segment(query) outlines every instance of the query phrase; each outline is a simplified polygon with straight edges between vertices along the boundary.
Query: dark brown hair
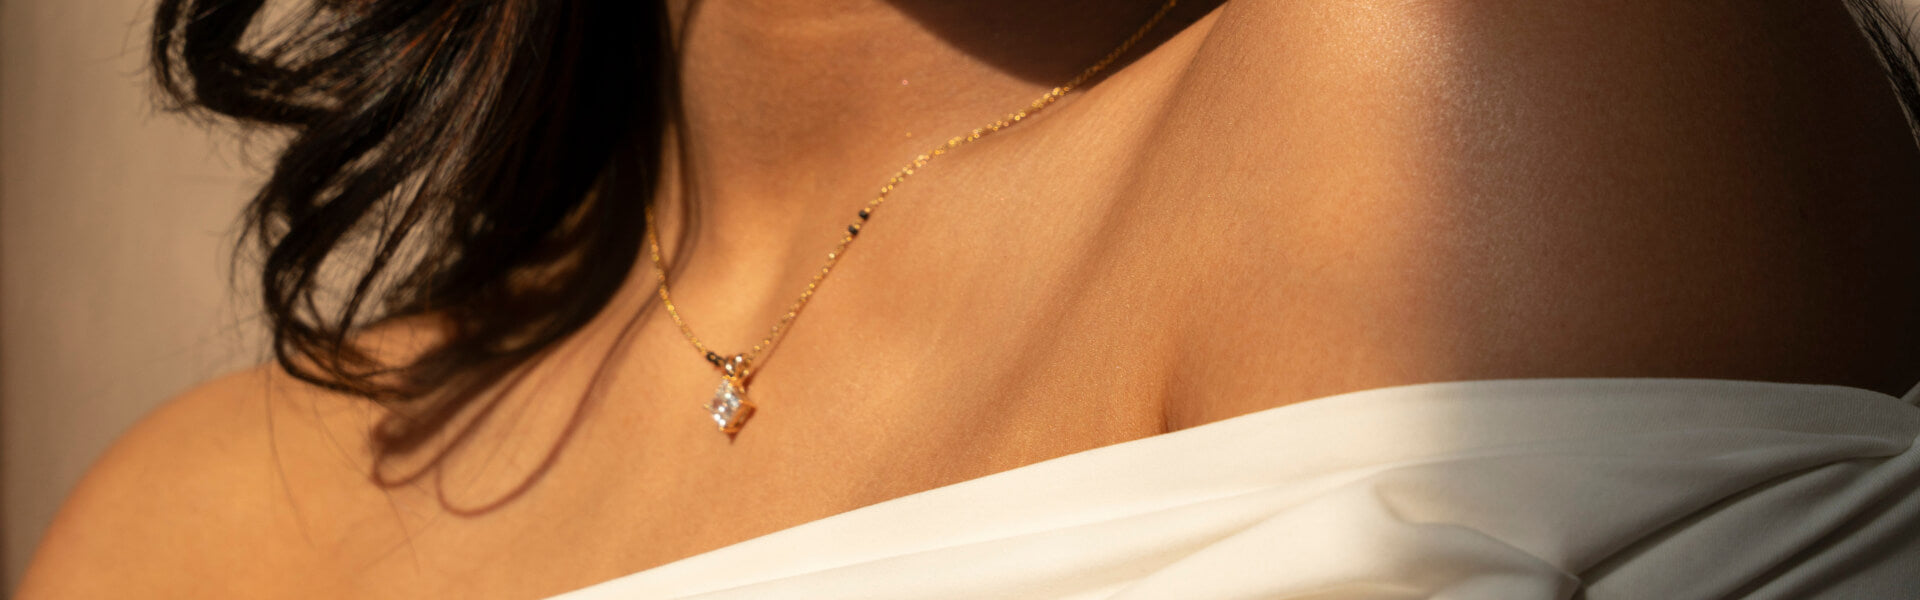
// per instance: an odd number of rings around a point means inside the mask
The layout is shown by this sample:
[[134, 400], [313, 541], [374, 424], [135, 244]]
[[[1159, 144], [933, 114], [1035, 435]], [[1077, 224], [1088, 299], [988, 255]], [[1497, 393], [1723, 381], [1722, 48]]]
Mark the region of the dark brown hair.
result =
[[[314, 384], [401, 407], [373, 436], [380, 454], [403, 453], [419, 447], [486, 387], [545, 348], [580, 328], [611, 300], [637, 256], [646, 200], [656, 179], [668, 87], [665, 10], [658, 2], [537, 0], [315, 0], [281, 23], [260, 24], [263, 0], [161, 0], [152, 29], [151, 69], [172, 105], [292, 133], [246, 212], [247, 238], [263, 253], [259, 286], [277, 360], [288, 373]], [[429, 317], [440, 342], [399, 364], [376, 357], [353, 338], [367, 324], [407, 317]]]
[[[278, 363], [299, 379], [401, 408], [373, 437], [381, 456], [416, 450], [486, 389], [541, 351], [582, 327], [606, 306], [634, 264], [645, 227], [643, 209], [659, 176], [659, 147], [674, 92], [665, 8], [658, 0], [315, 0], [277, 26], [260, 23], [263, 0], [160, 0], [152, 32], [152, 67], [160, 87], [176, 107], [288, 131], [293, 134], [246, 213], [250, 238], [264, 254], [259, 280]], [[1920, 107], [1913, 47], [1894, 10], [1876, 0], [1846, 0], [1882, 57], [1909, 117]], [[432, 318], [443, 337], [425, 353], [390, 365], [356, 343], [353, 336], [370, 323], [409, 317]], [[327, 281], [350, 282], [336, 291]]]

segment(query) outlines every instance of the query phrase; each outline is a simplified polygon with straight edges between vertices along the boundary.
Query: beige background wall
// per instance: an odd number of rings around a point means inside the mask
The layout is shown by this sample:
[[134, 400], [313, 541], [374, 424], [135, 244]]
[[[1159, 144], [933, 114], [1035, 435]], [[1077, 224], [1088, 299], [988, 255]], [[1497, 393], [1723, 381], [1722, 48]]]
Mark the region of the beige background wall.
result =
[[26, 559], [66, 492], [113, 437], [151, 407], [199, 380], [258, 360], [260, 332], [250, 316], [250, 296], [230, 294], [224, 272], [234, 219], [254, 177], [242, 168], [234, 147], [177, 118], [153, 111], [142, 72], [145, 0], [0, 0], [0, 508], [5, 570], [0, 590], [12, 590]]
[[6, 594], [12, 590], [27, 558], [65, 494], [116, 434], [160, 401], [226, 369], [254, 361], [257, 336], [241, 297], [230, 303], [225, 254], [249, 180], [231, 147], [219, 149], [202, 129], [151, 108], [143, 73], [143, 16], [149, 0], [0, 0], [0, 499]]

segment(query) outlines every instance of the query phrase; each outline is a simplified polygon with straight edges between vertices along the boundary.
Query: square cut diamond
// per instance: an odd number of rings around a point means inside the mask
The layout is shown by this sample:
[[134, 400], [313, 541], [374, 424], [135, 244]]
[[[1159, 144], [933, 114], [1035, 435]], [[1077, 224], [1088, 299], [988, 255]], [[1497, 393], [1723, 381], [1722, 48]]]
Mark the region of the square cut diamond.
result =
[[731, 379], [723, 379], [720, 385], [706, 407], [720, 430], [725, 433], [732, 433], [738, 431], [741, 425], [753, 410], [752, 404], [746, 401], [743, 390], [736, 386]]

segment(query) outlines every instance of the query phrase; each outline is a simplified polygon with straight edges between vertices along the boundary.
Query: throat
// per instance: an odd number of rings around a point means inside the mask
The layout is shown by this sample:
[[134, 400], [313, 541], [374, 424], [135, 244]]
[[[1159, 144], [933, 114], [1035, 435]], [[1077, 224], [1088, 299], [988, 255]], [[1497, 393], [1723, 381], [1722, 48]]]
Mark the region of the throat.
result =
[[[783, 215], [812, 209], [791, 207], [796, 198], [839, 197], [878, 186], [894, 168], [953, 135], [964, 133], [1018, 109], [1038, 95], [1070, 79], [1115, 48], [1161, 7], [1165, 0], [987, 0], [959, 3], [942, 0], [831, 0], [823, 3], [780, 0], [671, 0], [668, 6], [678, 53], [680, 121], [676, 125], [683, 168], [690, 171], [690, 190], [703, 201], [786, 205], [770, 209]], [[1183, 23], [1169, 22], [1157, 30], [1170, 32]]]

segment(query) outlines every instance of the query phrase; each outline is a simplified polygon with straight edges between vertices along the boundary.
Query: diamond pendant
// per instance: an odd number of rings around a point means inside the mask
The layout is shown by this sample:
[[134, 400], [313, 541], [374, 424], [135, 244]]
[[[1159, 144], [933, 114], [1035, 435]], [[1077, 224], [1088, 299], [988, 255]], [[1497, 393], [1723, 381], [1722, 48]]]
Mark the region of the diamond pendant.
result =
[[754, 405], [746, 399], [744, 387], [736, 382], [736, 378], [730, 376], [723, 379], [714, 395], [705, 405], [721, 433], [730, 435], [738, 432], [755, 409]]
[[711, 360], [721, 367], [724, 373], [723, 379], [712, 398], [707, 402], [706, 407], [721, 433], [731, 435], [737, 433], [756, 408], [746, 397], [745, 381], [746, 371], [746, 356], [738, 354], [723, 362], [709, 354]]

